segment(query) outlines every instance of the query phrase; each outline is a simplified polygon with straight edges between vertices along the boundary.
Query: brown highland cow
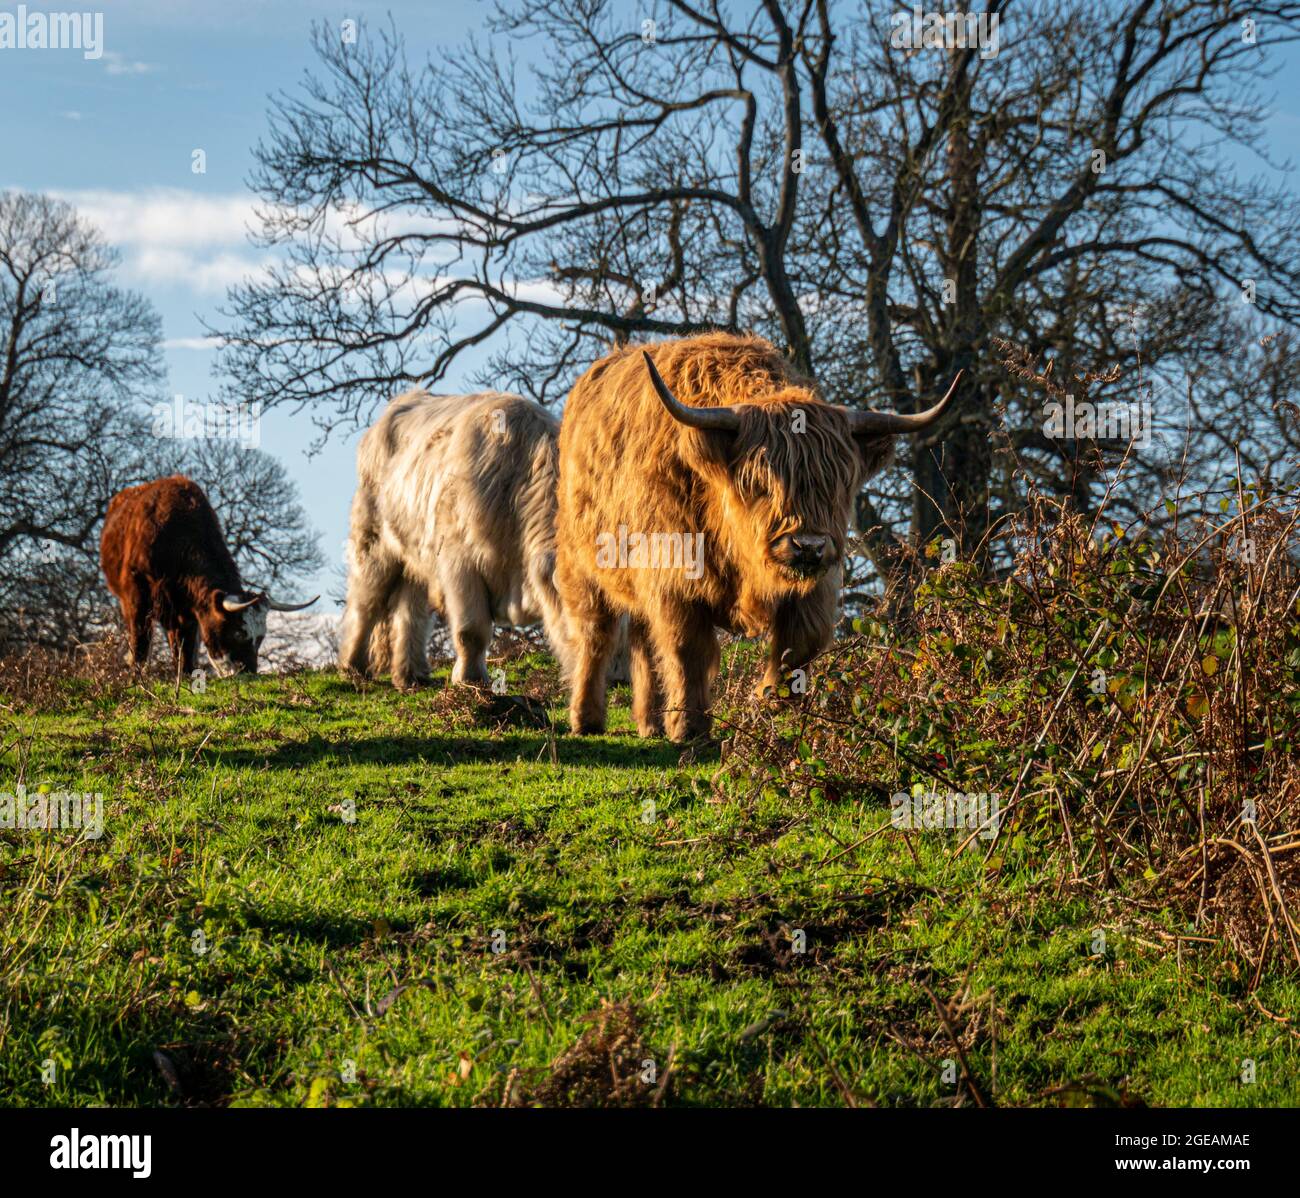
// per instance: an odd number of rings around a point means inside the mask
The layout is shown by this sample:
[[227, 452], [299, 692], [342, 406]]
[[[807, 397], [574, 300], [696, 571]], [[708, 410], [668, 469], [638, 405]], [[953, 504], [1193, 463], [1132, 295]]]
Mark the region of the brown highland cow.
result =
[[110, 500], [101, 536], [101, 563], [109, 589], [120, 602], [128, 639], [127, 661], [139, 667], [147, 663], [154, 622], [160, 623], [166, 632], [175, 664], [189, 674], [196, 668], [198, 643], [201, 636], [216, 673], [225, 676], [244, 671], [255, 674], [268, 611], [298, 611], [314, 603], [290, 604], [275, 602], [265, 593], [246, 590], [215, 513], [204, 491], [188, 477], [176, 475], [122, 490]]
[[619, 615], [629, 615], [634, 717], [641, 736], [665, 734], [678, 743], [709, 734], [711, 689], [720, 659], [716, 628], [771, 637], [771, 655], [762, 686], [766, 689], [825, 649], [832, 634], [852, 503], [861, 484], [890, 460], [893, 435], [931, 428], [948, 406], [957, 383], [934, 408], [913, 416], [848, 409], [826, 403], [771, 344], [760, 338], [717, 333], [654, 345], [619, 348], [597, 362], [579, 379], [569, 397], [561, 428], [556, 581], [574, 640], [570, 721], [574, 733], [600, 732], [605, 727], [605, 669]]

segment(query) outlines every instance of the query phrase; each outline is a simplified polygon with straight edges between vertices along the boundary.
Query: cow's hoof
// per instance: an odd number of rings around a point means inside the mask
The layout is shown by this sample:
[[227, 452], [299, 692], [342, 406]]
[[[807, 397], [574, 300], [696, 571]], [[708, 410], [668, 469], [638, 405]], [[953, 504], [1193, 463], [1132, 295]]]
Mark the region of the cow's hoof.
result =
[[697, 715], [689, 718], [680, 713], [673, 713], [665, 719], [665, 733], [668, 739], [676, 744], [684, 746], [709, 741], [712, 725], [711, 719]]
[[492, 682], [486, 675], [480, 676], [458, 676], [454, 670], [449, 681], [450, 686], [468, 688], [486, 693], [492, 693]]
[[393, 678], [392, 683], [395, 689], [405, 693], [413, 693], [428, 686], [432, 680], [428, 675], [408, 678]]

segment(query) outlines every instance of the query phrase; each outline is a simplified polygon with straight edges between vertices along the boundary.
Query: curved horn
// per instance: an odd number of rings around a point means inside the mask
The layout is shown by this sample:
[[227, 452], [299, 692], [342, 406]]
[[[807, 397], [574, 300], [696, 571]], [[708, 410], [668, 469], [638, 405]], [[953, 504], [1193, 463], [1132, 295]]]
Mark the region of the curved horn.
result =
[[643, 357], [653, 386], [662, 403], [672, 417], [679, 422], [698, 429], [734, 432], [738, 430], [740, 422], [739, 414], [734, 407], [727, 406], [698, 408], [683, 404], [675, 398], [659, 374], [649, 353], [643, 350]]
[[321, 597], [318, 595], [303, 603], [293, 604], [281, 603], [267, 596], [267, 600], [270, 610], [281, 612], [292, 612], [302, 610], [312, 605]]
[[221, 606], [226, 612], [235, 613], [243, 611], [263, 601], [266, 597], [261, 594], [256, 594], [250, 597], [239, 597], [224, 593], [221, 600]]
[[851, 430], [855, 436], [880, 436], [907, 433], [919, 433], [931, 427], [944, 413], [952, 400], [964, 371], [958, 371], [946, 394], [937, 404], [922, 412], [914, 414], [905, 414], [859, 410], [850, 410]]

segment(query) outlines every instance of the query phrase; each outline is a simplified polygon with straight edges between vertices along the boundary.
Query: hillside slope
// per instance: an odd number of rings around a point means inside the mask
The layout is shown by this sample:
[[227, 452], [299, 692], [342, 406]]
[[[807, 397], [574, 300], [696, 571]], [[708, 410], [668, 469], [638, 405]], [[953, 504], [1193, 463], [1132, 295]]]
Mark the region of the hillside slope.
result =
[[[1, 830], [0, 1101], [7, 1104], [564, 1105], [1295, 1104], [1300, 1040], [1284, 1014], [1300, 1009], [1297, 984], [1271, 978], [1250, 998], [1240, 964], [1220, 944], [1187, 938], [1172, 914], [1137, 914], [1117, 898], [1058, 897], [1053, 880], [1030, 869], [987, 880], [979, 852], [951, 858], [945, 837], [903, 837], [888, 830], [889, 807], [870, 797], [816, 795], [806, 801], [731, 786], [715, 752], [681, 764], [676, 747], [634, 737], [620, 691], [610, 735], [583, 741], [525, 724], [497, 727], [490, 711], [442, 690], [403, 697], [383, 685], [362, 693], [328, 671], [209, 684], [205, 694], [67, 681], [35, 701], [0, 700], [0, 789], [101, 792], [104, 834]], [[534, 683], [545, 662], [514, 662], [511, 684]]]

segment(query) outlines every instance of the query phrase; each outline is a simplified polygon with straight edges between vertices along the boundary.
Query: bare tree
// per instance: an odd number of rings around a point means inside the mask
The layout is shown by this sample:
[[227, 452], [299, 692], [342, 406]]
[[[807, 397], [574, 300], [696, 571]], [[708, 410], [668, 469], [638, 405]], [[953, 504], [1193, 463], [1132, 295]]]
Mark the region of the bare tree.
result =
[[[1218, 464], [1218, 471], [1208, 467], [1196, 481], [1195, 489], [1209, 493], [1235, 491], [1235, 465], [1239, 460], [1244, 484], [1258, 483], [1270, 491], [1281, 485], [1294, 485], [1300, 456], [1300, 339], [1290, 330], [1268, 332], [1266, 324], [1258, 319], [1245, 319], [1225, 330], [1223, 352], [1208, 359], [1200, 375], [1186, 387], [1187, 422], [1200, 429], [1212, 448], [1205, 456], [1206, 465]], [[1233, 437], [1233, 429], [1246, 429], [1245, 435]]]
[[[253, 583], [287, 599], [324, 565], [318, 536], [282, 463], [265, 452], [226, 438], [152, 439], [145, 427], [133, 458], [110, 482], [110, 491], [180, 472], [200, 483], [212, 503], [242, 574]], [[87, 642], [106, 633], [118, 620], [117, 604], [106, 588], [99, 561], [98, 542], [106, 500], [84, 541], [76, 547], [46, 541], [14, 555], [15, 569], [0, 581], [0, 648], [37, 643], [57, 647]], [[311, 618], [278, 617], [275, 631], [280, 650], [296, 639], [314, 643], [321, 635]], [[311, 656], [305, 648], [297, 655], [305, 660]]]
[[108, 279], [117, 261], [115, 252], [68, 205], [39, 195], [0, 193], [0, 510], [0, 562], [21, 538], [74, 547], [82, 545], [99, 516], [120, 455], [138, 442], [143, 422], [138, 400], [162, 382], [158, 316], [141, 296], [115, 288]]
[[0, 644], [31, 636], [67, 636], [84, 627], [97, 607], [87, 582], [92, 539], [110, 494], [147, 468], [148, 426], [138, 402], [162, 384], [159, 320], [145, 299], [111, 284], [117, 254], [68, 205], [37, 194], [0, 193], [0, 475]]
[[318, 536], [299, 500], [297, 489], [280, 461], [263, 451], [230, 438], [203, 438], [187, 444], [179, 468], [204, 488], [218, 515], [230, 549], [247, 580], [284, 598], [308, 576], [313, 575], [325, 565]]
[[[612, 342], [725, 328], [763, 331], [838, 402], [882, 402], [906, 410], [928, 403], [958, 368], [968, 372], [961, 405], [898, 475], [886, 476], [861, 501], [866, 550], [879, 570], [890, 566], [901, 529], [926, 542], [943, 529], [977, 547], [991, 523], [1022, 501], [1016, 463], [1045, 487], [1093, 503], [1100, 473], [1087, 448], [1044, 435], [1036, 392], [1002, 370], [991, 339], [1003, 336], [1048, 359], [1059, 380], [1087, 376], [1095, 399], [1124, 395], [1136, 371], [1171, 379], [1213, 353], [1222, 302], [1249, 281], [1259, 314], [1284, 326], [1300, 319], [1300, 213], [1291, 192], [1239, 175], [1224, 146], [1267, 154], [1262, 121], [1269, 49], [1300, 36], [1300, 4], [1189, 0], [987, 6], [983, 26], [914, 31], [901, 25], [894, 5], [768, 0], [752, 5], [668, 0], [636, 12], [603, 0], [517, 0], [498, 9], [489, 42], [413, 67], [395, 30], [364, 31], [355, 45], [316, 30], [322, 73], [274, 102], [252, 182], [264, 200], [260, 238], [286, 255], [273, 276], [232, 291], [224, 359], [239, 393], [308, 407], [321, 425], [363, 416], [400, 384], [435, 384], [467, 350], [491, 342], [490, 381], [553, 400]], [[999, 410], [1006, 412], [1010, 441], [1000, 442]]]
[[37, 194], [0, 193], [0, 521], [0, 649], [35, 642], [63, 647], [101, 634], [114, 618], [114, 605], [99, 571], [98, 534], [109, 499], [122, 488], [180, 471], [191, 474], [209, 493], [242, 568], [264, 585], [285, 590], [323, 564], [309, 520], [281, 463], [261, 451], [224, 439], [175, 440], [153, 436], [151, 410], [163, 391], [159, 318], [145, 299], [111, 284], [118, 255], [69, 205]]

